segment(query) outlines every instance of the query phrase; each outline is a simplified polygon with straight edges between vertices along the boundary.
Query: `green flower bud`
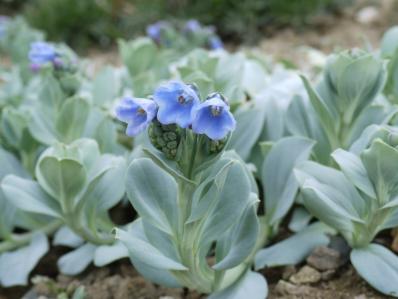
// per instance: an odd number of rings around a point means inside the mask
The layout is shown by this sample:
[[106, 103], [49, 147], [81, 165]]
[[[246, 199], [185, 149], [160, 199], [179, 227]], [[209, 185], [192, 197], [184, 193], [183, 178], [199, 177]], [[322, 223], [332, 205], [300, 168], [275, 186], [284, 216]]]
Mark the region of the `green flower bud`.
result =
[[149, 131], [148, 134], [151, 142], [153, 146], [165, 154], [168, 159], [175, 159], [177, 154], [177, 150], [180, 143], [181, 138], [177, 126], [173, 124], [171, 125], [163, 125], [155, 119], [149, 127]]
[[226, 137], [220, 140], [210, 140], [209, 138], [209, 151], [211, 154], [220, 153], [224, 148], [228, 140], [228, 136], [226, 136]]

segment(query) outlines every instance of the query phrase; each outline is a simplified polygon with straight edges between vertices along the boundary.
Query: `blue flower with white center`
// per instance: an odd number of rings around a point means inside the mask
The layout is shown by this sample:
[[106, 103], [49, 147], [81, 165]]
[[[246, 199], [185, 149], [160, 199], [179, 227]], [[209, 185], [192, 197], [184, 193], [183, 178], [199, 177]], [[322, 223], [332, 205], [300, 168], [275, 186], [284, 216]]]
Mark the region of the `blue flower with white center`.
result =
[[47, 63], [51, 63], [54, 61], [57, 56], [56, 50], [55, 50], [54, 46], [46, 42], [42, 42], [40, 41], [38, 42], [33, 42], [30, 47], [30, 50], [28, 56], [30, 61], [32, 65], [41, 66]]
[[209, 44], [210, 49], [216, 50], [219, 49], [223, 49], [223, 44], [220, 38], [216, 36], [211, 36], [213, 37], [210, 37], [208, 42]]
[[230, 110], [229, 106], [221, 95], [217, 93], [209, 95], [206, 101], [197, 106], [192, 112], [193, 119], [192, 128], [193, 132], [200, 134], [204, 134], [213, 140], [220, 140], [227, 136], [228, 133], [234, 130], [236, 126], [236, 122]]
[[130, 136], [135, 136], [146, 129], [153, 119], [155, 118], [157, 110], [157, 106], [155, 102], [151, 100], [147, 99], [140, 98], [124, 97], [118, 104], [115, 110], [116, 116], [119, 120], [128, 124], [126, 131], [126, 134]]
[[171, 124], [178, 124], [180, 127], [185, 128], [189, 127], [192, 123], [192, 109], [200, 103], [199, 97], [194, 87], [179, 81], [171, 81], [157, 88], [153, 96], [154, 101], [157, 103], [159, 108], [157, 116], [159, 122], [166, 125]]
[[187, 21], [184, 28], [184, 31], [193, 33], [198, 31], [202, 28], [201, 27], [200, 23], [196, 20], [192, 19], [192, 20]]

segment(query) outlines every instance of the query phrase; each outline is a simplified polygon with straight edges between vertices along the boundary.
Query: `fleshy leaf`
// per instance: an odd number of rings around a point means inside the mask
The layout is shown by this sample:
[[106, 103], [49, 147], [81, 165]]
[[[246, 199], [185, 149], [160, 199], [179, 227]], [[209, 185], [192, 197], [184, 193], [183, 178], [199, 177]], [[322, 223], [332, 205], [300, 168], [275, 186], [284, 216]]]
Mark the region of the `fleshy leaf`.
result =
[[375, 244], [371, 244], [364, 248], [353, 249], [351, 253], [351, 262], [360, 275], [371, 285], [376, 289], [389, 296], [398, 297], [398, 285], [393, 282], [398, 282], [398, 257], [393, 253], [381, 245]]

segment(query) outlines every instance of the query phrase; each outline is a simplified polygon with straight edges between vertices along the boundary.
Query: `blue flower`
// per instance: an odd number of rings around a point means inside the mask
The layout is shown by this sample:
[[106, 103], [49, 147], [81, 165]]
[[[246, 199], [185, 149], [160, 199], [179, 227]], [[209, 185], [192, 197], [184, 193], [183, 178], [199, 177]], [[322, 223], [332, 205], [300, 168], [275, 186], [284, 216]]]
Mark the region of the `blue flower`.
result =
[[227, 136], [227, 134], [235, 129], [236, 123], [235, 119], [230, 111], [229, 106], [220, 94], [216, 93], [209, 96], [206, 101], [197, 106], [192, 112], [193, 116], [192, 131], [198, 134], [204, 134], [213, 140], [220, 140]]
[[186, 128], [192, 124], [192, 117], [191, 113], [193, 108], [197, 106], [200, 102], [199, 97], [195, 89], [190, 85], [177, 81], [171, 81], [156, 89], [153, 97], [155, 102], [158, 104], [159, 108], [157, 117], [160, 123], [165, 124], [178, 124], [181, 128]]
[[150, 122], [155, 118], [157, 110], [157, 106], [155, 102], [151, 100], [140, 98], [124, 97], [120, 102], [115, 109], [116, 115], [119, 120], [128, 124], [126, 131], [126, 134], [130, 136], [135, 136], [146, 129]]
[[209, 41], [209, 45], [210, 49], [216, 50], [217, 49], [221, 49], [223, 48], [223, 44], [221, 40], [218, 36], [212, 36], [211, 38], [210, 36], [208, 43]]
[[193, 33], [198, 31], [202, 28], [201, 27], [200, 23], [196, 20], [192, 19], [192, 20], [187, 21], [184, 28], [184, 31]]
[[41, 66], [45, 64], [50, 62], [52, 63], [57, 56], [56, 50], [55, 50], [54, 46], [48, 43], [39, 41], [41, 42], [33, 42], [31, 45], [30, 50], [28, 55], [29, 57], [30, 62], [35, 65]]
[[157, 42], [159, 42], [161, 41], [161, 37], [162, 31], [166, 26], [167, 28], [167, 23], [164, 21], [159, 21], [155, 23], [148, 26], [147, 25], [146, 32], [148, 37]]

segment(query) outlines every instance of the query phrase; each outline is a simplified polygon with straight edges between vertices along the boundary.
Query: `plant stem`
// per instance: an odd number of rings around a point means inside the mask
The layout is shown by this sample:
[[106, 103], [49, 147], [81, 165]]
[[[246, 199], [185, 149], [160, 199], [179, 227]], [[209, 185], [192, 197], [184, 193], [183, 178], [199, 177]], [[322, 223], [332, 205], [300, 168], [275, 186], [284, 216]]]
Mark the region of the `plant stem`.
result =
[[0, 243], [0, 253], [13, 250], [28, 244], [30, 243], [34, 233], [41, 232], [47, 235], [49, 235], [56, 231], [62, 224], [62, 221], [58, 220], [54, 220], [48, 224], [35, 231], [36, 232], [32, 232], [21, 234], [12, 234], [11, 239]]

